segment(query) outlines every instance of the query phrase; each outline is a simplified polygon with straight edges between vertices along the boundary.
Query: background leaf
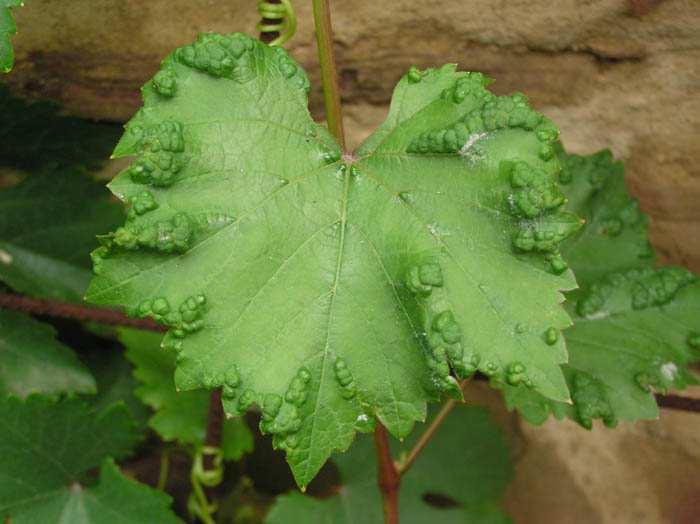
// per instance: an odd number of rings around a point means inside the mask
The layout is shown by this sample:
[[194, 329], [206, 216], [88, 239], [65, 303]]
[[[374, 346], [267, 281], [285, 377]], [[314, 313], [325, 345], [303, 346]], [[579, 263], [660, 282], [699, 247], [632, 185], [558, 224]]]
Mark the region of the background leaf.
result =
[[[81, 480], [86, 471], [100, 464], [108, 455], [119, 459], [131, 452], [139, 437], [124, 406], [118, 404], [99, 412], [90, 408], [80, 400], [66, 399], [56, 402], [41, 396], [30, 396], [25, 400], [9, 397], [0, 400], [0, 455], [3, 459], [0, 463], [0, 515], [11, 518], [13, 522], [55, 522], [80, 488], [72, 486]], [[55, 516], [46, 520], [33, 520], [36, 515]]]
[[73, 171], [61, 171], [48, 174], [34, 174], [18, 185], [0, 191], [0, 279], [18, 292], [45, 298], [81, 302], [91, 274], [89, 252], [97, 246], [96, 235], [116, 226], [124, 217], [118, 206], [111, 204], [101, 185]]
[[647, 217], [640, 212], [636, 201], [627, 194], [621, 162], [614, 162], [608, 150], [586, 157], [559, 152], [565, 167], [563, 174], [569, 209], [587, 219], [587, 227], [562, 245], [562, 251], [571, 263], [581, 286], [580, 290], [568, 294], [570, 311], [574, 319], [574, 327], [565, 332], [570, 362], [563, 367], [572, 395], [573, 405], [554, 402], [526, 388], [503, 385], [507, 406], [518, 409], [528, 421], [540, 425], [552, 411], [559, 418], [569, 416], [585, 427], [590, 428], [594, 419], [601, 419], [607, 426], [615, 426], [619, 420], [631, 421], [658, 418], [658, 407], [652, 392], [683, 388], [698, 381], [687, 366], [700, 359], [700, 286], [696, 276], [681, 268], [652, 269], [653, 257], [647, 237]]
[[76, 483], [71, 485], [69, 489], [63, 490], [46, 503], [27, 508], [11, 521], [17, 524], [29, 524], [42, 522], [69, 522], [73, 524], [149, 524], [158, 523], [169, 524], [183, 522], [169, 510], [171, 498], [166, 494], [129, 479], [122, 474], [112, 460], [108, 458], [102, 463], [98, 484], [87, 489]]
[[566, 209], [586, 219], [586, 226], [562, 244], [562, 253], [575, 272], [579, 286], [584, 287], [611, 272], [640, 267], [652, 267], [654, 263], [654, 252], [648, 240], [648, 217], [640, 211], [638, 201], [629, 195], [625, 184], [623, 162], [614, 160], [610, 150], [603, 150], [588, 156], [566, 154], [562, 148], [558, 154], [563, 167], [560, 177], [563, 191], [568, 199]]
[[0, 309], [0, 396], [14, 395], [23, 398], [32, 393], [54, 394], [59, 393], [94, 393], [96, 389], [95, 381], [90, 372], [78, 359], [71, 349], [55, 340], [56, 332], [50, 325], [35, 320], [29, 316], [19, 313]]

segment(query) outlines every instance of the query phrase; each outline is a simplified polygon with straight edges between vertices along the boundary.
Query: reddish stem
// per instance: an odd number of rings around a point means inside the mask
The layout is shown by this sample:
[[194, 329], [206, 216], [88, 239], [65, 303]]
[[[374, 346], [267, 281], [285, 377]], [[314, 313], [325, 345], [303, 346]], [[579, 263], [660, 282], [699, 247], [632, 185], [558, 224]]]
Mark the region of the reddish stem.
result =
[[[222, 430], [224, 415], [221, 399], [222, 388], [218, 388], [211, 391], [208, 415], [208, 419], [204, 444], [206, 446], [219, 448], [221, 446], [222, 434]], [[205, 454], [203, 458], [203, 466], [205, 470], [209, 470], [214, 469], [213, 456], [209, 454]]]
[[0, 309], [8, 309], [33, 314], [72, 319], [109, 325], [130, 327], [147, 330], [163, 332], [168, 329], [149, 318], [132, 318], [117, 310], [105, 308], [99, 308], [34, 298], [16, 294], [0, 293]]
[[390, 453], [386, 429], [378, 420], [374, 435], [374, 440], [377, 452], [378, 464], [378, 483], [383, 500], [384, 520], [385, 524], [398, 524], [399, 520], [398, 511], [398, 497], [400, 482], [400, 477]]
[[691, 412], [700, 413], [700, 399], [693, 398], [670, 394], [665, 395], [657, 394], [655, 396], [658, 406], [662, 408]]

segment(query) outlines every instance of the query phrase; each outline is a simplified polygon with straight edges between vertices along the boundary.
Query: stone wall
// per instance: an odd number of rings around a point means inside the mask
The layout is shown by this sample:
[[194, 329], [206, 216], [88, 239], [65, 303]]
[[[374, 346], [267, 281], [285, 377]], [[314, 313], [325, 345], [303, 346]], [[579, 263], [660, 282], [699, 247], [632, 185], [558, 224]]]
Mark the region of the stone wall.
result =
[[[496, 80], [492, 87], [498, 94], [523, 90], [537, 107], [559, 124], [565, 145], [574, 152], [590, 152], [606, 146], [627, 162], [628, 185], [652, 218], [652, 240], [666, 262], [680, 263], [700, 273], [700, 72], [700, 0], [434, 0], [430, 3], [416, 0], [338, 0], [333, 3], [338, 57], [350, 144], [357, 143], [383, 119], [394, 83], [411, 64], [426, 67], [454, 61], [466, 69], [484, 71]], [[20, 33], [15, 37], [17, 69], [5, 79], [17, 93], [60, 101], [69, 114], [124, 122], [139, 106], [139, 87], [157, 70], [160, 60], [173, 48], [191, 41], [198, 31], [242, 31], [253, 33], [257, 17], [254, 0], [33, 0], [16, 12]], [[517, 474], [507, 502], [517, 522], [664, 523], [698, 522], [700, 510], [700, 456], [697, 452], [700, 416], [664, 413], [661, 423], [638, 424], [613, 431], [597, 428], [590, 434], [568, 423], [549, 423], [542, 429], [522, 426], [501, 411], [497, 413], [519, 450]], [[300, 24], [297, 34], [288, 47], [318, 85], [310, 1], [294, 0]], [[320, 94], [315, 88], [311, 104], [314, 114], [320, 115]], [[479, 402], [497, 403], [491, 394], [476, 394]]]

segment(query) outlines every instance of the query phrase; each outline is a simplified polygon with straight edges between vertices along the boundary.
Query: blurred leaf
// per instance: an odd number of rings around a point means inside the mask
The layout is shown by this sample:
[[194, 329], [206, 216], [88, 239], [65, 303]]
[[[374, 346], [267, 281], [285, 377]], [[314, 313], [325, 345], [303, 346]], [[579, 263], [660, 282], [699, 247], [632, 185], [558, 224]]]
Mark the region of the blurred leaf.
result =
[[55, 340], [56, 331], [48, 324], [40, 322], [25, 314], [0, 309], [0, 397], [10, 394], [23, 398], [32, 393], [54, 394], [59, 393], [94, 393], [96, 389], [95, 381], [89, 370], [79, 361], [72, 349]]
[[29, 102], [13, 96], [6, 87], [0, 85], [0, 166], [13, 168], [33, 173], [46, 172], [68, 168], [72, 169], [91, 170], [99, 169], [109, 157], [122, 131], [121, 125], [97, 123], [60, 115], [58, 106], [49, 102]]
[[[147, 524], [178, 521], [166, 507], [170, 498], [123, 478], [108, 457], [122, 458], [131, 451], [139, 437], [124, 406], [116, 405], [99, 411], [76, 399], [51, 400], [45, 397], [31, 396], [24, 400], [11, 397], [0, 400], [0, 479], [0, 516], [11, 520], [13, 524], [66, 522], [111, 524], [130, 522]], [[92, 488], [85, 488], [86, 472], [101, 464], [102, 468], [100, 484]]]
[[89, 253], [97, 246], [96, 236], [107, 229], [115, 227], [124, 218], [121, 209], [110, 202], [109, 194], [103, 186], [74, 171], [61, 171], [49, 174], [36, 174], [29, 177], [20, 184], [0, 191], [0, 279], [18, 292], [46, 298], [80, 302], [91, 277]]
[[14, 54], [10, 39], [16, 32], [16, 26], [9, 8], [23, 6], [22, 0], [0, 0], [0, 71], [7, 73], [12, 69], [14, 61]]

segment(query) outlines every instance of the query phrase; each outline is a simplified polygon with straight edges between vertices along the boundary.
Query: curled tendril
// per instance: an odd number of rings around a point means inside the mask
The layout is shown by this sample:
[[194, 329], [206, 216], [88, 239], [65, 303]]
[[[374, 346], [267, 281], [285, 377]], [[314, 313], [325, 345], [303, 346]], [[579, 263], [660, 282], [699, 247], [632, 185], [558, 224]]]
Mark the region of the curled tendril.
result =
[[[209, 502], [203, 487], [213, 487], [218, 485], [223, 479], [223, 456], [221, 448], [210, 446], [204, 446], [196, 450], [194, 457], [190, 478], [191, 479], [192, 491], [188, 500], [188, 509], [191, 515], [196, 517], [206, 524], [214, 524], [213, 514], [217, 511], [218, 505], [214, 502]], [[205, 455], [212, 457], [212, 469], [205, 469], [203, 464]]]
[[292, 38], [296, 30], [296, 17], [290, 0], [280, 0], [280, 4], [262, 0], [258, 2], [258, 10], [263, 19], [277, 21], [274, 23], [266, 23], [260, 22], [257, 27], [259, 33], [278, 33], [278, 36], [268, 43], [272, 46], [278, 46], [283, 44]]

